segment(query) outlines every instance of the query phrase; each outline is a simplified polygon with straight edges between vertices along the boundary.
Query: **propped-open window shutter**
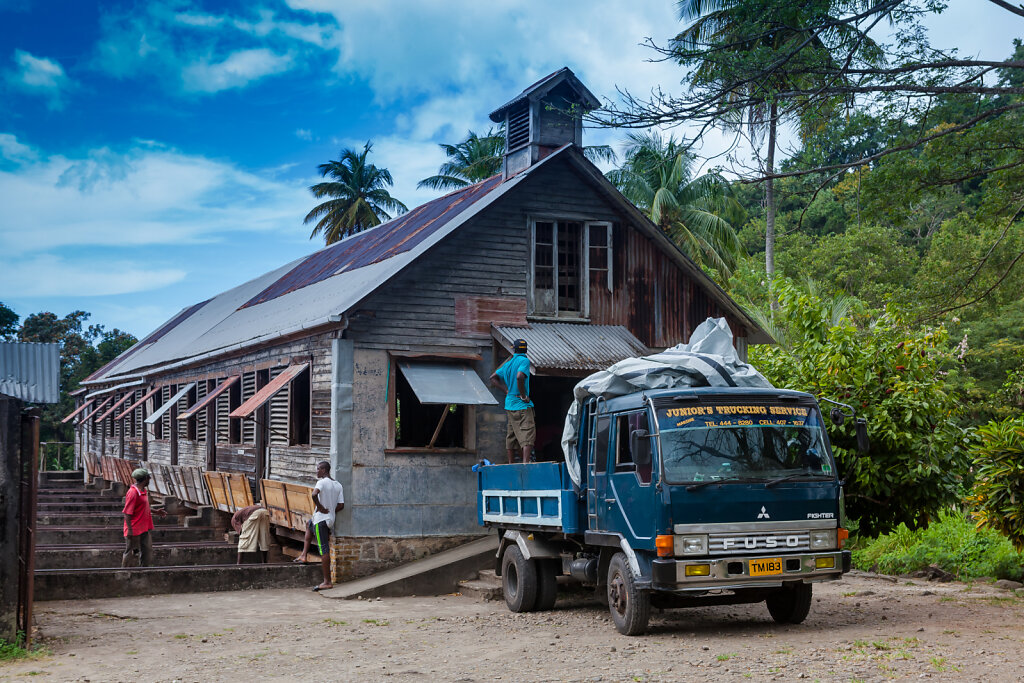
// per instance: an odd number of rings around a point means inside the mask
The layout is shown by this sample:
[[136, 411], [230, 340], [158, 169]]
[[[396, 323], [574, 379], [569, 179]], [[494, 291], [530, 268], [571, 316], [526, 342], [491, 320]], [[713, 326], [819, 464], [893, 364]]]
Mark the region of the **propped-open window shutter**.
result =
[[[195, 415], [196, 423], [196, 430], [197, 440], [201, 442], [206, 442], [207, 423], [206, 418], [206, 410], [202, 409]], [[196, 401], [197, 403], [206, 397], [207, 393], [207, 381], [203, 380], [198, 383], [196, 389]]]
[[[289, 400], [291, 389], [290, 383], [276, 393], [269, 401], [270, 423], [270, 444], [275, 445], [289, 445]], [[270, 370], [270, 379], [272, 380], [283, 372], [285, 368], [280, 367]]]
[[[243, 403], [254, 396], [256, 392], [256, 372], [249, 372], [242, 375], [242, 379], [241, 402]], [[242, 442], [246, 444], [255, 444], [255, 421], [247, 418], [242, 421]]]

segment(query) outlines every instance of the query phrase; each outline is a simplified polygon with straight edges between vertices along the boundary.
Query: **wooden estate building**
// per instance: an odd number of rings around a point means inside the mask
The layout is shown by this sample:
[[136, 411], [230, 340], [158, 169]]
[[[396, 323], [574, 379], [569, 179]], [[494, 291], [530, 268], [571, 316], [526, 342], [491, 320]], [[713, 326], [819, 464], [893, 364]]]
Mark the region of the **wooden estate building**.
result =
[[727, 317], [742, 355], [747, 345], [771, 339], [582, 155], [582, 122], [566, 112], [597, 108], [595, 98], [567, 67], [536, 83], [490, 116], [505, 126], [507, 147], [503, 173], [429, 202], [382, 225], [350, 237], [182, 311], [83, 383], [88, 392], [80, 396], [78, 451], [242, 473], [311, 485], [317, 460], [328, 459], [347, 496], [335, 549], [341, 576], [362, 574], [407, 555], [431, 551], [480, 533], [475, 514], [475, 479], [469, 467], [481, 458], [504, 460], [505, 417], [498, 397], [485, 380], [508, 355], [513, 338], [526, 337], [537, 375], [531, 382], [538, 420], [538, 455], [554, 460], [573, 385], [579, 378], [619, 360], [686, 341], [694, 327], [710, 316]]

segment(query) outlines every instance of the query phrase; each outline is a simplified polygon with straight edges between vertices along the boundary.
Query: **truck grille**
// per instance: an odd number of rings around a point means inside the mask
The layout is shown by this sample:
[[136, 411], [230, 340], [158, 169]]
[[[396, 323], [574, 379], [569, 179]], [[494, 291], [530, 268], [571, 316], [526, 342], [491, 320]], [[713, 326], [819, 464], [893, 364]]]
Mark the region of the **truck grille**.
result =
[[709, 555], [731, 555], [760, 554], [778, 552], [805, 552], [810, 550], [809, 530], [792, 530], [790, 531], [738, 533], [709, 533], [708, 546]]

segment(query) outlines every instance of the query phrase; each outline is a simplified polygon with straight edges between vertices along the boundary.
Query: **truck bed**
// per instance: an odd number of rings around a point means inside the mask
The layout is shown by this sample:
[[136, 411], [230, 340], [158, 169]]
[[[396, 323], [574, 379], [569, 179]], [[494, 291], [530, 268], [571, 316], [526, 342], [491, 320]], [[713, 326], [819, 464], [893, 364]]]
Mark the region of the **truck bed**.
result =
[[478, 521], [481, 525], [556, 531], [566, 533], [577, 533], [582, 530], [581, 519], [583, 504], [579, 501], [563, 461], [525, 464], [495, 465], [480, 468], [478, 472]]

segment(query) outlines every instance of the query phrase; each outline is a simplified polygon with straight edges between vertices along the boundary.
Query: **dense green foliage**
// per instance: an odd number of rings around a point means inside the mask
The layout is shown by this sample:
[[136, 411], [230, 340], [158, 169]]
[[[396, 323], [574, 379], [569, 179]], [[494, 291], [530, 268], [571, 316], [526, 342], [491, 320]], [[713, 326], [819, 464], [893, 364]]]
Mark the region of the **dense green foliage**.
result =
[[70, 445], [61, 447], [59, 442], [72, 442], [73, 426], [61, 424], [61, 420], [74, 409], [74, 399], [68, 394], [79, 387], [81, 381], [131, 347], [138, 341], [133, 335], [118, 329], [107, 330], [103, 325], [84, 325], [91, 315], [83, 311], [74, 311], [61, 318], [51, 312], [41, 312], [27, 316], [18, 327], [15, 314], [11, 341], [57, 343], [61, 346], [60, 373], [60, 402], [42, 406], [40, 441], [54, 445], [43, 448], [42, 456], [47, 460], [42, 465], [44, 469], [65, 469], [71, 466], [73, 455]]
[[972, 450], [976, 477], [971, 501], [982, 526], [1003, 532], [1019, 549], [1024, 549], [1024, 417], [986, 424], [977, 430], [978, 443]]
[[955, 370], [946, 332], [941, 326], [920, 329], [909, 324], [897, 308], [890, 307], [874, 317], [858, 312], [852, 300], [824, 297], [780, 278], [773, 286], [780, 302], [773, 321], [763, 320], [780, 344], [752, 348], [749, 360], [776, 386], [806, 391], [851, 405], [858, 415], [868, 419], [871, 442], [870, 453], [857, 455], [852, 422], [832, 430], [830, 437], [846, 483], [848, 514], [860, 520], [862, 530], [871, 534], [905, 523], [914, 527], [926, 523], [939, 509], [960, 499], [966, 468], [966, 431], [956, 424], [957, 400], [951, 389]]
[[304, 219], [304, 223], [317, 222], [309, 238], [322, 235], [326, 244], [330, 245], [348, 236], [377, 225], [391, 218], [392, 214], [404, 213], [407, 209], [404, 204], [391, 196], [387, 188], [393, 185], [393, 178], [387, 169], [379, 168], [367, 160], [372, 148], [372, 143], [368, 141], [362, 150], [342, 149], [339, 160], [332, 160], [318, 166], [321, 176], [331, 180], [313, 185], [308, 188], [316, 199], [328, 199], [313, 208]]
[[960, 579], [987, 577], [1018, 580], [1024, 572], [1024, 558], [1003, 535], [992, 529], [976, 529], [972, 519], [967, 514], [943, 510], [934, 522], [927, 527], [913, 530], [901, 524], [890, 533], [882, 535], [853, 552], [854, 565], [859, 568], [889, 574], [903, 574], [925, 569], [934, 564]]

